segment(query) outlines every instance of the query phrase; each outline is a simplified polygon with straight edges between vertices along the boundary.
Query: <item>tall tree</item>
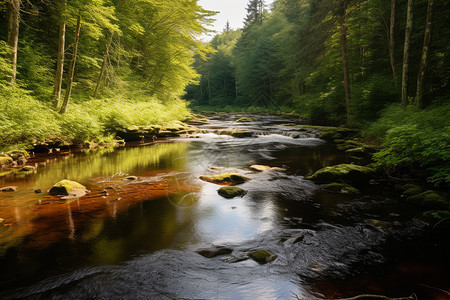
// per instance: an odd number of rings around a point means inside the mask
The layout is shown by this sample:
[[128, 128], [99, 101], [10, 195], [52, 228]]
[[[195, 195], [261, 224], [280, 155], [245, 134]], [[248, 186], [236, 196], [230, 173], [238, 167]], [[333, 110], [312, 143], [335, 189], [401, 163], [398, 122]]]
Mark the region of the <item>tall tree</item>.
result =
[[68, 73], [68, 79], [65, 97], [59, 113], [62, 114], [66, 112], [70, 98], [72, 90], [73, 80], [78, 51], [79, 40], [81, 27], [81, 15], [78, 15], [77, 20], [77, 22], [75, 34], [75, 40], [73, 45], [73, 49], [72, 58], [70, 62], [70, 65]]
[[264, 5], [264, 0], [250, 0], [247, 7], [247, 15], [244, 22], [246, 27], [253, 24], [256, 23], [262, 23], [262, 21], [264, 9], [265, 3]]
[[64, 65], [65, 41], [65, 34], [66, 28], [65, 13], [67, 5], [67, 0], [63, 0], [58, 3], [59, 7], [60, 6], [59, 10], [60, 14], [59, 27], [58, 42], [57, 63], [54, 84], [53, 93], [52, 95], [54, 108], [58, 109], [60, 105], [61, 93], [63, 79]]
[[408, 105], [408, 81], [409, 63], [411, 36], [413, 21], [413, 12], [414, 0], [408, 0], [407, 7], [407, 17], [405, 33], [404, 50], [403, 60], [402, 81], [402, 93], [401, 97], [402, 101], [402, 105], [404, 106]]
[[429, 54], [431, 43], [431, 36], [432, 24], [433, 10], [434, 0], [428, 0], [427, 16], [424, 37], [422, 53], [419, 70], [417, 80], [416, 103], [417, 106], [422, 106], [423, 102], [423, 90], [424, 80], [426, 69], [428, 62]]
[[348, 8], [349, 0], [342, 0], [339, 5], [340, 5], [340, 44], [342, 59], [343, 74], [345, 97], [345, 104], [346, 108], [347, 120], [348, 122], [350, 111], [350, 102], [351, 98], [350, 91], [350, 78], [348, 57], [347, 40], [347, 12]]
[[19, 34], [20, 12], [20, 8], [22, 4], [22, 0], [8, 0], [7, 5], [8, 3], [8, 44], [12, 50], [11, 55], [12, 72], [11, 77], [11, 83], [15, 83], [17, 75], [17, 64], [18, 44]]
[[106, 47], [105, 52], [100, 70], [100, 71], [96, 86], [94, 90], [93, 96], [96, 97], [100, 84], [102, 80], [103, 75], [106, 67], [107, 62], [109, 59], [110, 52], [110, 48], [114, 34], [114, 32], [111, 32], [108, 39], [106, 43]]
[[394, 82], [397, 87], [397, 73], [395, 59], [395, 28], [396, 4], [396, 0], [391, 0], [390, 20], [389, 31], [389, 49], [390, 61]]

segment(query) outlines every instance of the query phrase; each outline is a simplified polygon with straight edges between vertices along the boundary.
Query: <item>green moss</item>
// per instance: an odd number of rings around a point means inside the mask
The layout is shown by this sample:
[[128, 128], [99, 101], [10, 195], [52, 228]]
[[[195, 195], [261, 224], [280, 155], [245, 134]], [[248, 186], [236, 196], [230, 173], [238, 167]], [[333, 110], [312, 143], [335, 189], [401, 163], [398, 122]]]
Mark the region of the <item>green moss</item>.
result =
[[382, 229], [389, 229], [393, 227], [393, 225], [392, 223], [380, 220], [372, 219], [366, 219], [364, 222], [369, 225]]
[[54, 185], [50, 190], [49, 193], [52, 195], [68, 195], [78, 191], [86, 191], [86, 187], [74, 181], [66, 180], [62, 180]]
[[343, 183], [335, 183], [337, 182], [329, 184], [323, 188], [326, 189], [324, 190], [331, 192], [341, 193], [348, 194], [359, 194], [360, 192], [359, 190], [355, 188], [350, 185]]
[[228, 186], [224, 186], [226, 187], [222, 187], [218, 190], [218, 194], [226, 198], [230, 199], [238, 196], [242, 196], [245, 195], [246, 192], [242, 189], [238, 187]]
[[258, 121], [258, 119], [249, 117], [242, 117], [238, 119], [237, 118], [236, 122], [253, 122]]
[[424, 192], [424, 188], [420, 186], [412, 184], [407, 184], [403, 186], [402, 189], [404, 189], [404, 190], [403, 194], [407, 196], [412, 196], [420, 194]]
[[362, 182], [370, 180], [375, 173], [374, 169], [366, 166], [362, 166], [351, 164], [339, 164], [341, 165], [330, 166], [319, 170], [312, 175], [307, 178], [317, 182], [332, 182], [339, 181], [358, 182]]
[[0, 157], [0, 166], [4, 166], [9, 165], [13, 163], [13, 159], [10, 157], [8, 157], [4, 156]]
[[408, 203], [420, 206], [424, 208], [433, 209], [448, 209], [449, 205], [449, 203], [445, 198], [434, 191], [430, 190], [413, 196], [408, 197], [407, 200]]
[[428, 211], [421, 214], [417, 217], [415, 218], [417, 219], [432, 226], [441, 221], [445, 219], [450, 218], [450, 213], [449, 211], [441, 210], [440, 211], [436, 210], [431, 210], [433, 211]]
[[9, 151], [7, 154], [12, 157], [18, 157], [22, 156], [26, 158], [27, 159], [31, 158], [30, 157], [29, 153], [25, 150], [12, 150], [14, 151]]
[[208, 175], [200, 176], [201, 180], [213, 183], [220, 184], [234, 185], [243, 183], [250, 180], [250, 178], [248, 178], [242, 175], [233, 173], [222, 173], [224, 174], [212, 175]]
[[249, 253], [249, 257], [261, 264], [263, 264], [267, 263], [269, 258], [272, 257], [272, 254], [266, 250], [260, 249]]

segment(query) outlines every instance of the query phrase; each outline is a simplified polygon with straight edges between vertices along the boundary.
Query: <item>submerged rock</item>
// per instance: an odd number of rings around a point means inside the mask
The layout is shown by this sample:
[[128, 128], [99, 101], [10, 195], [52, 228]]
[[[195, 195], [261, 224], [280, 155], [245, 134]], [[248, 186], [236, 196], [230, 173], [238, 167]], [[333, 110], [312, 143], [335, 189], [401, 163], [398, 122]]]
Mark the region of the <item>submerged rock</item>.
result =
[[221, 135], [229, 135], [236, 138], [241, 138], [252, 137], [253, 135], [254, 134], [250, 131], [246, 130], [219, 130], [221, 131], [217, 131], [216, 134]]
[[250, 169], [258, 172], [271, 171], [286, 171], [286, 169], [278, 167], [272, 167], [264, 165], [252, 165], [251, 164]]
[[266, 250], [262, 249], [260, 249], [249, 253], [248, 256], [257, 262], [261, 264], [265, 264], [274, 261], [278, 256], [272, 254]]
[[348, 184], [342, 183], [338, 183], [334, 182], [336, 183], [332, 183], [325, 186], [324, 189], [325, 190], [329, 192], [339, 193], [346, 194], [359, 194], [360, 192], [359, 190], [355, 188]]
[[77, 182], [68, 180], [63, 180], [57, 183], [50, 189], [49, 194], [54, 195], [68, 195], [76, 197], [76, 196], [80, 197], [85, 195], [87, 191], [86, 187], [85, 187]]
[[333, 182], [337, 181], [352, 182], [368, 182], [375, 173], [374, 169], [366, 166], [362, 166], [353, 164], [338, 164], [340, 165], [330, 166], [319, 170], [312, 175], [307, 178], [317, 182]]
[[199, 249], [196, 252], [201, 255], [207, 258], [212, 258], [216, 256], [230, 254], [233, 250], [233, 249], [223, 246], [214, 246], [214, 247]]
[[214, 175], [208, 175], [200, 176], [201, 180], [217, 184], [228, 185], [235, 185], [244, 183], [247, 181], [251, 180], [251, 179], [239, 174], [231, 173], [222, 173], [224, 174]]
[[449, 207], [449, 203], [445, 198], [434, 191], [430, 190], [413, 196], [408, 197], [407, 200], [408, 203], [420, 206], [421, 207], [429, 209], [448, 209]]
[[229, 199], [240, 196], [244, 196], [246, 193], [246, 191], [238, 187], [228, 186], [224, 186], [226, 187], [222, 187], [218, 190], [218, 194], [221, 195], [221, 196]]

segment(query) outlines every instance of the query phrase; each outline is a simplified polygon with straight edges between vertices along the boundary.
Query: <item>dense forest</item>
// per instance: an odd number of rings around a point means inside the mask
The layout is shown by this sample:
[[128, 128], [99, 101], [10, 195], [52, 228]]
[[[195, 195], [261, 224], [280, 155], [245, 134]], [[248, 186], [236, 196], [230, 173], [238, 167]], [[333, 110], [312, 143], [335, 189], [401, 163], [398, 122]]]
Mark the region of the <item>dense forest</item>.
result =
[[204, 26], [209, 23], [213, 13], [200, 7], [195, 0], [164, 1], [160, 0], [129, 1], [115, 0], [73, 1], [59, 0], [55, 1], [43, 0], [8, 0], [0, 2], [0, 145], [3, 149], [21, 144], [25, 147], [41, 142], [80, 143], [94, 138], [106, 140], [115, 138], [115, 131], [134, 125], [141, 126], [185, 118], [189, 113], [185, 103], [179, 98], [184, 92], [185, 86], [197, 78], [197, 74], [191, 67], [194, 54], [203, 56], [209, 49], [198, 37], [207, 31]]
[[350, 126], [364, 129], [365, 138], [383, 142], [383, 148], [375, 157], [379, 164], [393, 171], [406, 170], [422, 173], [425, 166], [428, 179], [436, 184], [450, 182], [449, 145], [450, 124], [449, 87], [450, 70], [449, 65], [450, 29], [445, 25], [450, 23], [450, 2], [444, 1], [435, 3], [431, 0], [358, 0], [354, 1], [344, 0], [331, 1], [317, 0], [276, 0], [269, 11], [262, 0], [250, 0], [243, 29], [232, 30], [228, 23], [222, 33], [214, 37], [210, 44], [215, 50], [206, 60], [200, 57], [196, 58], [196, 69], [202, 76], [200, 84], [188, 86], [186, 97], [200, 110], [245, 111], [254, 112], [277, 111], [298, 113], [313, 123], [321, 125]]

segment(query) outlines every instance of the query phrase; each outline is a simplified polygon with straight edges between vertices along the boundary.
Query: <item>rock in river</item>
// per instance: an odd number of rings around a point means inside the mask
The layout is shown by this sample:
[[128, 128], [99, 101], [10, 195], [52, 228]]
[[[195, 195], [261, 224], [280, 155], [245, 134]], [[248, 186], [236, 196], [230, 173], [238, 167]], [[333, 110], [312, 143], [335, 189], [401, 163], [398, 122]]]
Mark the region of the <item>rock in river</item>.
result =
[[325, 186], [324, 189], [325, 190], [330, 192], [346, 194], [359, 194], [360, 192], [359, 190], [355, 188], [350, 185], [343, 183], [338, 183], [334, 182], [336, 183], [331, 183]]
[[230, 248], [223, 246], [213, 246], [215, 247], [199, 249], [196, 252], [201, 255], [207, 258], [212, 258], [216, 256], [221, 255], [230, 254], [233, 250]]
[[200, 176], [201, 180], [217, 184], [224, 185], [235, 185], [245, 183], [245, 182], [250, 180], [250, 178], [248, 178], [242, 175], [233, 173], [222, 173], [224, 174], [212, 175], [208, 175]]
[[52, 195], [66, 195], [80, 197], [85, 195], [87, 191], [86, 187], [74, 181], [66, 180], [62, 180], [54, 185], [50, 190], [49, 193]]
[[249, 257], [261, 264], [269, 263], [270, 262], [274, 261], [277, 257], [277, 255], [274, 255], [267, 251], [262, 249], [260, 249], [249, 253]]
[[218, 194], [224, 197], [229, 199], [240, 196], [244, 196], [246, 192], [246, 191], [238, 187], [228, 186], [224, 186], [226, 187], [222, 187], [218, 190]]
[[407, 203], [408, 203], [420, 206], [424, 208], [431, 209], [448, 209], [449, 207], [449, 203], [444, 197], [440, 195], [437, 192], [430, 190], [426, 191], [417, 195], [411, 196], [407, 198]]
[[319, 170], [312, 175], [307, 178], [317, 182], [333, 182], [337, 181], [352, 182], [368, 182], [375, 173], [374, 169], [366, 166], [362, 166], [353, 164], [338, 164], [340, 165], [330, 166]]
[[0, 188], [0, 191], [3, 192], [15, 192], [17, 188], [17, 186], [7, 186], [9, 187], [4, 187]]

